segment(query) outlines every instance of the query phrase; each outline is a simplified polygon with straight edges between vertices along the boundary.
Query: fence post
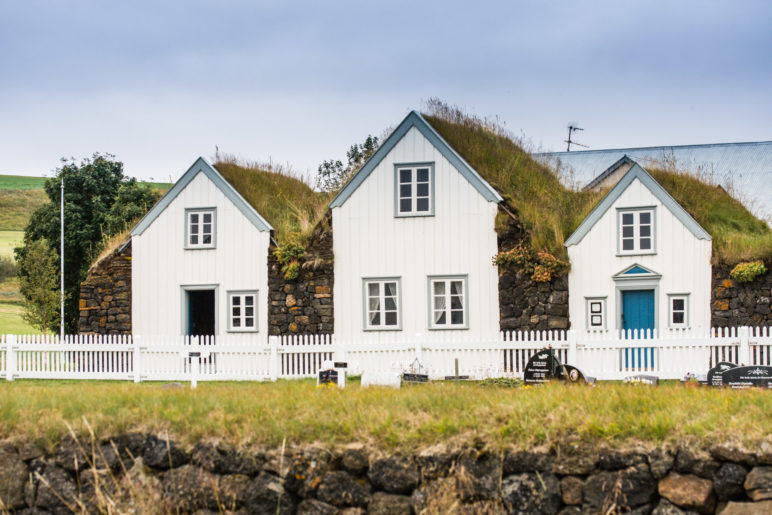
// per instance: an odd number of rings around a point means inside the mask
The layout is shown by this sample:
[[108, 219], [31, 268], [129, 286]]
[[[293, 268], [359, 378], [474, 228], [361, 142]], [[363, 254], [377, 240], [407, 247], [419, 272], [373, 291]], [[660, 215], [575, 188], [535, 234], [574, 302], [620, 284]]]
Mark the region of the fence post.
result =
[[738, 327], [739, 346], [738, 359], [740, 365], [750, 366], [750, 327], [746, 326]]
[[578, 334], [577, 330], [573, 330], [566, 331], [566, 336], [568, 345], [567, 354], [567, 363], [577, 367], [577, 344]]
[[133, 362], [134, 382], [138, 384], [141, 380], [141, 351], [140, 344], [141, 336], [132, 336], [133, 348]]
[[200, 372], [201, 350], [200, 352], [201, 347], [197, 346], [199, 352], [188, 352], [189, 358], [193, 361], [191, 369], [191, 378], [190, 385], [191, 389], [197, 389], [197, 382]]
[[279, 341], [279, 336], [269, 336], [269, 347], [270, 351], [269, 358], [269, 372], [271, 381], [275, 381], [278, 379], [279, 371], [279, 357], [278, 353]]
[[14, 346], [16, 343], [16, 335], [8, 335], [6, 343], [7, 344], [6, 351], [6, 377], [7, 381], [13, 381], [16, 370], [16, 357], [14, 353]]

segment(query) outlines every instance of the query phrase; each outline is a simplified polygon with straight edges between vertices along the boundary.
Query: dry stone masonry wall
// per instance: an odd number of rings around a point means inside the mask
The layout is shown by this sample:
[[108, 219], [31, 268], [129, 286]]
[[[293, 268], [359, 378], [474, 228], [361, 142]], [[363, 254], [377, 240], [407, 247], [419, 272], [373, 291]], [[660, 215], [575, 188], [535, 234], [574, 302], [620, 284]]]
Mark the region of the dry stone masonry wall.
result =
[[[729, 276], [733, 267], [721, 266], [713, 266], [713, 273], [711, 308], [712, 327], [767, 326], [772, 325], [772, 272], [769, 271], [749, 283], [738, 283]], [[767, 270], [772, 269], [772, 264], [767, 263]]]
[[312, 234], [303, 261], [299, 278], [292, 280], [285, 280], [279, 263], [274, 254], [274, 247], [270, 248], [268, 260], [269, 272], [269, 330], [271, 335], [304, 334], [332, 334], [334, 326], [333, 319], [334, 314], [333, 299], [334, 271], [334, 261], [332, 243], [331, 215], [329, 212]]
[[[567, 274], [555, 278], [549, 282], [536, 282], [520, 267], [513, 265], [499, 266], [499, 283], [500, 329], [504, 331], [513, 330], [530, 330], [569, 329], [568, 287]], [[498, 227], [498, 248], [499, 252], [511, 249], [520, 243], [525, 242], [527, 235], [520, 221], [510, 208], [504, 212], [506, 223], [504, 227]]]
[[126, 247], [116, 249], [94, 265], [89, 271], [87, 279], [81, 284], [79, 304], [79, 334], [131, 334], [131, 247], [130, 242]]
[[631, 513], [644, 514], [721, 513], [727, 515], [772, 513], [772, 445], [766, 442], [754, 453], [727, 444], [698, 453], [686, 448], [613, 450], [569, 442], [548, 449], [493, 452], [474, 447], [454, 451], [436, 447], [414, 454], [386, 455], [355, 445], [334, 449], [317, 446], [277, 449], [236, 449], [217, 440], [203, 440], [186, 449], [162, 435], [129, 433], [94, 442], [67, 437], [49, 455], [30, 444], [0, 443], [0, 500], [5, 511], [24, 513], [116, 512], [241, 513], [320, 514], [506, 513], [561, 514]]

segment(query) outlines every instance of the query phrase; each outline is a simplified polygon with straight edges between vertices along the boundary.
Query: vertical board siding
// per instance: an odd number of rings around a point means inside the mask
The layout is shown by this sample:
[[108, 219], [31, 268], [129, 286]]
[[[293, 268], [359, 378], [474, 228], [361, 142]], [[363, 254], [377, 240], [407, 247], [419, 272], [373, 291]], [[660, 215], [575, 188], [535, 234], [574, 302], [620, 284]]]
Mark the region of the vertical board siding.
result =
[[[143, 234], [132, 238], [132, 326], [133, 334], [176, 336], [182, 334], [182, 285], [218, 285], [216, 304], [217, 335], [229, 334], [237, 339], [247, 340], [255, 334], [228, 333], [227, 292], [234, 290], [258, 290], [258, 329], [264, 340], [268, 329], [267, 308], [268, 297], [267, 262], [270, 233], [259, 231], [203, 173], [199, 173], [146, 230]], [[185, 209], [216, 207], [216, 249], [185, 250]]]
[[[635, 262], [661, 275], [656, 302], [657, 308], [656, 323], [662, 337], [671, 331], [668, 326], [668, 294], [681, 294], [688, 293], [689, 325], [691, 329], [704, 332], [710, 328], [711, 272], [711, 241], [697, 239], [637, 178], [630, 185], [577, 245], [569, 246], [568, 251], [571, 267], [569, 275], [569, 313], [572, 328], [582, 331], [587, 330], [585, 297], [606, 297], [607, 318], [606, 326], [609, 330], [618, 329], [620, 318], [617, 308], [616, 291], [617, 284], [612, 277]], [[656, 255], [617, 256], [617, 208], [641, 207], [656, 206], [655, 223]]]
[[[368, 277], [401, 277], [401, 334], [414, 335], [428, 332], [429, 306], [427, 277], [434, 275], [467, 275], [468, 313], [469, 329], [461, 331], [471, 337], [489, 336], [498, 332], [498, 274], [491, 261], [497, 250], [497, 241], [494, 227], [497, 204], [486, 200], [417, 129], [412, 128], [342, 206], [333, 209], [333, 223], [335, 262], [335, 334], [342, 338], [356, 337], [376, 341], [388, 341], [392, 336], [389, 331], [363, 331], [364, 313], [362, 279]], [[394, 213], [394, 163], [434, 162], [434, 216], [395, 218]]]

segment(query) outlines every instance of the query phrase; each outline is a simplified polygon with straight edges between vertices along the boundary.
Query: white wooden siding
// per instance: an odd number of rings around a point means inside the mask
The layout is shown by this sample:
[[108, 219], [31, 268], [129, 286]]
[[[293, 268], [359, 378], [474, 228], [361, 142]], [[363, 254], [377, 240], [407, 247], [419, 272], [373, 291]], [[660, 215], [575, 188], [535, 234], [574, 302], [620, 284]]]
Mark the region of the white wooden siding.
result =
[[[199, 173], [143, 233], [132, 238], [132, 332], [139, 335], [183, 335], [183, 300], [181, 286], [218, 285], [216, 304], [217, 308], [216, 319], [218, 335], [226, 334], [228, 327], [228, 290], [258, 290], [258, 334], [267, 335], [267, 259], [270, 233], [259, 231], [203, 173]], [[216, 249], [185, 250], [185, 209], [216, 207]], [[249, 338], [249, 334], [233, 333], [234, 338]]]
[[[689, 328], [707, 331], [710, 327], [711, 271], [711, 242], [697, 238], [636, 178], [577, 245], [567, 247], [572, 269], [569, 275], [569, 308], [572, 329], [587, 330], [585, 297], [607, 297], [606, 305], [608, 314], [606, 325], [608, 329], [620, 328], [620, 318], [617, 310], [616, 283], [612, 277], [635, 262], [661, 275], [658, 292], [656, 320], [662, 336], [668, 331], [668, 319], [669, 315], [668, 294], [689, 294]], [[617, 209], [656, 206], [655, 223], [656, 255], [617, 256]]]
[[[390, 331], [363, 331], [363, 278], [401, 277], [401, 335], [427, 334], [429, 320], [428, 275], [468, 275], [468, 330], [456, 330], [473, 338], [497, 334], [499, 328], [498, 275], [492, 260], [497, 251], [497, 239], [494, 226], [497, 209], [496, 203], [487, 201], [416, 128], [411, 128], [344, 204], [333, 209], [333, 241], [335, 257], [335, 335], [341, 338], [387, 339], [396, 336]], [[434, 216], [395, 217], [395, 181], [394, 164], [418, 162], [435, 162]]]

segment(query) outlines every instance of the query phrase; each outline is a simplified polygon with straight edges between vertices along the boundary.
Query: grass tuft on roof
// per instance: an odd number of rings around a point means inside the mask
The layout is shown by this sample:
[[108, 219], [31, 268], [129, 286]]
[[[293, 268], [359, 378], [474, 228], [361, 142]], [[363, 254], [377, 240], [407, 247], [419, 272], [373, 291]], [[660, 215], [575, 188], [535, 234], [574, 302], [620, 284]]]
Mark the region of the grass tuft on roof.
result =
[[[429, 109], [423, 116], [456, 151], [517, 210], [536, 250], [545, 249], [559, 257], [566, 258], [567, 254], [563, 244], [608, 191], [594, 192], [577, 190], [566, 186], [552, 169], [532, 158], [524, 148], [523, 142], [509, 133], [495, 120], [485, 119], [466, 114], [460, 109], [433, 99], [427, 103]], [[744, 261], [756, 259], [772, 260], [772, 231], [766, 223], [753, 216], [745, 206], [720, 187], [710, 183], [709, 178], [682, 173], [675, 169], [650, 169], [646, 170], [679, 202], [713, 238], [713, 263], [731, 265]]]
[[324, 215], [331, 198], [330, 194], [317, 192], [301, 180], [291, 174], [291, 170], [282, 166], [258, 163], [247, 163], [232, 157], [222, 157], [213, 165], [221, 174], [245, 199], [253, 207], [274, 227], [276, 240], [281, 244], [292, 238], [299, 238], [302, 243], [306, 243], [314, 228]]

